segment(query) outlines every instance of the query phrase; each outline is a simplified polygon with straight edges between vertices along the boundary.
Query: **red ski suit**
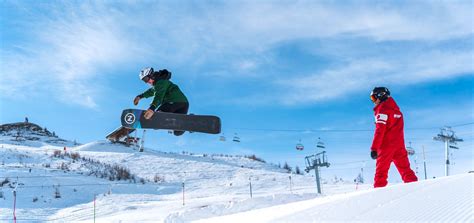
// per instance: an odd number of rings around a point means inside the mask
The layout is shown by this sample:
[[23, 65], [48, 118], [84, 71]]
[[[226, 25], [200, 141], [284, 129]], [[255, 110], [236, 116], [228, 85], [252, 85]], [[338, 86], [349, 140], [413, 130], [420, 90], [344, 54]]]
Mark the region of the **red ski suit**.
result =
[[404, 125], [403, 116], [398, 106], [395, 102], [393, 98], [389, 97], [388, 99], [375, 106], [374, 110], [376, 127], [373, 142], [371, 148], [372, 151], [376, 151], [378, 156], [376, 162], [376, 169], [374, 181], [374, 187], [383, 187], [387, 185], [388, 172], [391, 164], [393, 161], [405, 183], [417, 181], [418, 180], [414, 172], [410, 168], [407, 152], [404, 142]]

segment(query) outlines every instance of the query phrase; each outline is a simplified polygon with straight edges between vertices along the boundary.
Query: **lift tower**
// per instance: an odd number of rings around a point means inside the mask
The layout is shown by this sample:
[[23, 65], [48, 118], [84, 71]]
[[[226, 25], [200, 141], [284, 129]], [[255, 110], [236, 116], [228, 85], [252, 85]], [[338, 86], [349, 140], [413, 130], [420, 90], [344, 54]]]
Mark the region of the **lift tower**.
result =
[[[321, 194], [321, 188], [319, 172], [319, 167], [328, 167], [331, 165], [330, 164], [327, 160], [326, 151], [323, 151], [319, 153], [315, 153], [314, 155], [308, 156], [305, 157], [306, 168], [305, 171], [308, 172], [313, 169], [315, 170], [315, 174], [317, 189], [318, 194]], [[317, 148], [321, 149], [325, 149], [324, 143], [323, 143], [319, 140], [317, 144]]]
[[445, 161], [446, 159], [445, 166], [445, 176], [449, 176], [449, 168], [450, 164], [449, 155], [449, 149], [460, 149], [454, 145], [458, 143], [456, 142], [461, 142], [464, 140], [455, 136], [455, 134], [451, 127], [446, 127], [442, 128], [440, 134], [432, 138], [437, 141], [441, 141], [445, 143]]

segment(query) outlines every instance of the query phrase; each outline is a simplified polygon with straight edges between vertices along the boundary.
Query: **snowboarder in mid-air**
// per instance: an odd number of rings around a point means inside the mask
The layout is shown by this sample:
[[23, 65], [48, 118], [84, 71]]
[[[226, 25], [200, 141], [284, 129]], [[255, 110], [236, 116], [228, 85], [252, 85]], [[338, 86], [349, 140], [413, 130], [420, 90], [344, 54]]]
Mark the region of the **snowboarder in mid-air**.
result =
[[[135, 97], [134, 102], [133, 100], [134, 105], [138, 105], [139, 101], [144, 98], [154, 97], [150, 106], [146, 111], [144, 115], [145, 119], [150, 119], [153, 115], [155, 111], [160, 112], [167, 112], [172, 113], [187, 114], [189, 107], [189, 103], [186, 97], [176, 84], [172, 83], [170, 80], [171, 76], [171, 72], [165, 69], [156, 71], [151, 67], [147, 67], [142, 70], [139, 75], [139, 78], [146, 83], [152, 87]], [[182, 131], [178, 131], [173, 131], [174, 135], [179, 136], [185, 133]]]
[[390, 91], [384, 87], [375, 87], [369, 96], [375, 105], [374, 110], [376, 128], [373, 141], [371, 148], [371, 155], [372, 159], [376, 159], [376, 171], [374, 181], [374, 187], [383, 187], [387, 185], [388, 172], [391, 164], [393, 161], [402, 178], [403, 182], [407, 183], [417, 181], [417, 177], [414, 172], [410, 167], [407, 151], [404, 142], [404, 126], [403, 115], [395, 101], [390, 95]]

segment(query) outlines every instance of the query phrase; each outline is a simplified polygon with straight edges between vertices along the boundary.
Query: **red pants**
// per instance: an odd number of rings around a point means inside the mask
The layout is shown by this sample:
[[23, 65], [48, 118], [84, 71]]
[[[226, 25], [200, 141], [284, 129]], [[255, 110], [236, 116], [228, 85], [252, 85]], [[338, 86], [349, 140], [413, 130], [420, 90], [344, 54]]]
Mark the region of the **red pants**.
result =
[[383, 148], [377, 151], [378, 155], [376, 162], [376, 171], [374, 181], [374, 187], [383, 187], [387, 185], [388, 172], [392, 161], [393, 161], [401, 176], [404, 183], [414, 182], [418, 180], [414, 172], [410, 167], [410, 165], [406, 149], [403, 147], [398, 147], [396, 148]]

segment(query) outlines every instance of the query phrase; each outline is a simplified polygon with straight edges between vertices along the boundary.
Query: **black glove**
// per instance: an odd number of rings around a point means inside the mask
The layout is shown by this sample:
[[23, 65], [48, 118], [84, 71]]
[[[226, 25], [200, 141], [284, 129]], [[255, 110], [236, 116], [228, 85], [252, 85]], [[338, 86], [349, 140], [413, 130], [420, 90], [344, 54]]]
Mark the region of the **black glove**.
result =
[[138, 105], [138, 104], [142, 97], [140, 96], [142, 95], [139, 95], [135, 97], [134, 102], [133, 100], [134, 105]]
[[373, 160], [377, 159], [378, 156], [377, 151], [371, 151], [370, 155], [372, 159], [375, 159]]

